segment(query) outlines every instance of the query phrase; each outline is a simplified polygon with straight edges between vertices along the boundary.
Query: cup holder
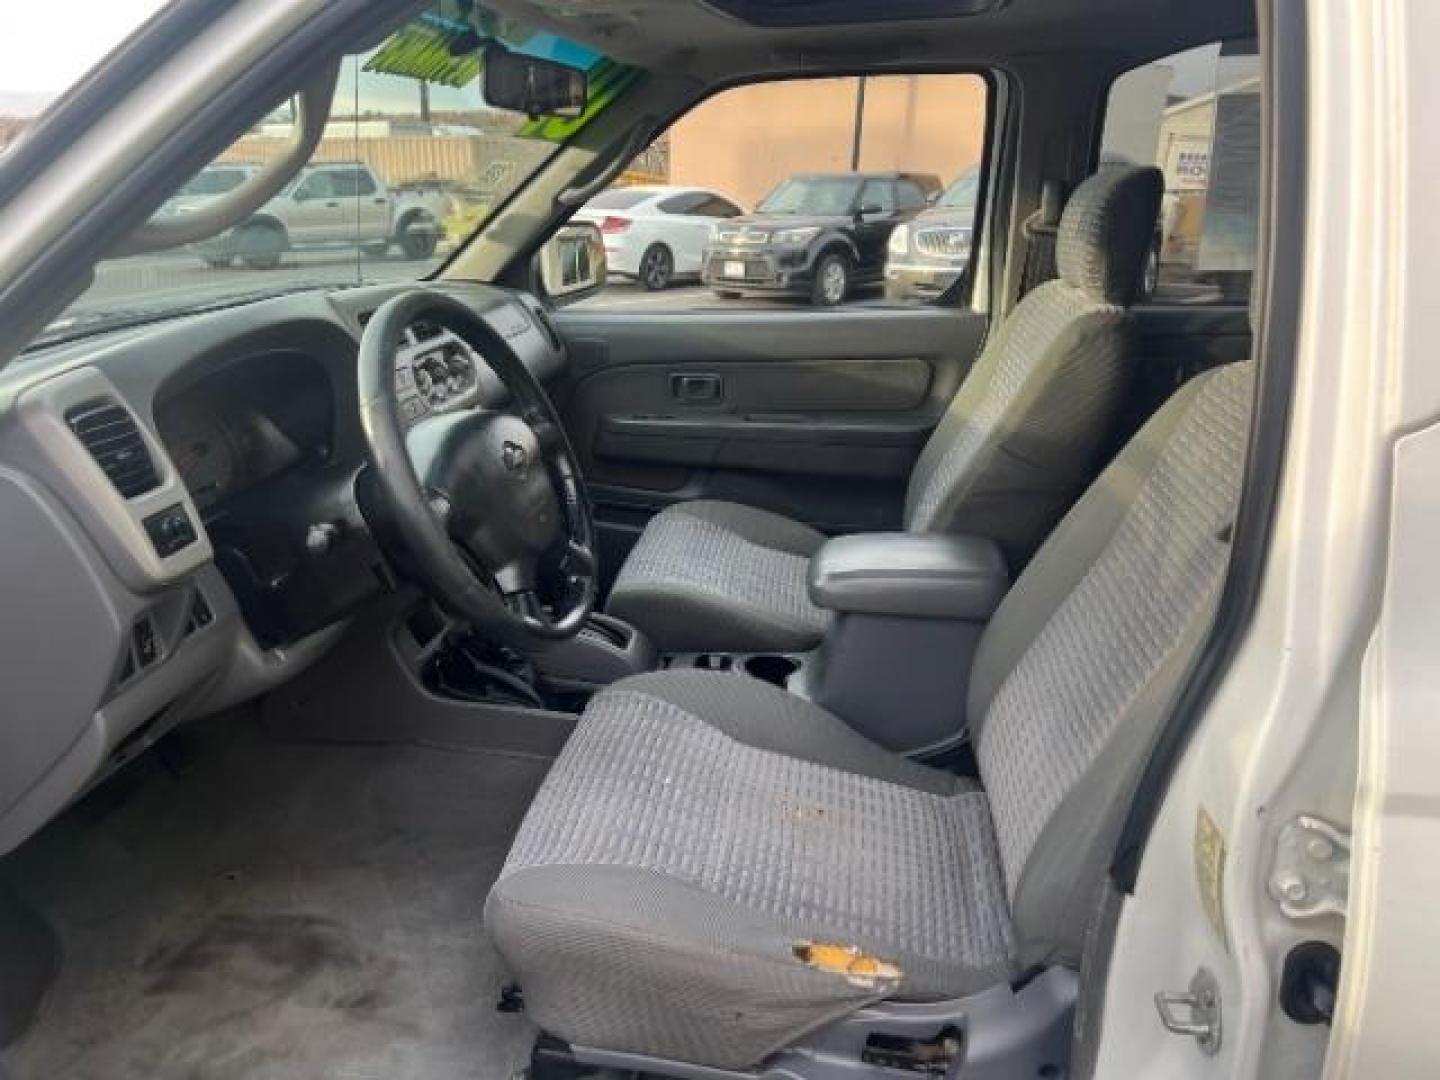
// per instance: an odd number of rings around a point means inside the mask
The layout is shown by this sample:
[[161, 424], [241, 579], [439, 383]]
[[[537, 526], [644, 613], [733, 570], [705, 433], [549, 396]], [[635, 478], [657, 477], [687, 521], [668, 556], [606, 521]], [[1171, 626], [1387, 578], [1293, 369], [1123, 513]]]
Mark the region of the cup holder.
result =
[[745, 659], [744, 668], [751, 676], [783, 688], [785, 687], [790, 676], [799, 669], [800, 664], [797, 660], [781, 655], [764, 654], [751, 656]]

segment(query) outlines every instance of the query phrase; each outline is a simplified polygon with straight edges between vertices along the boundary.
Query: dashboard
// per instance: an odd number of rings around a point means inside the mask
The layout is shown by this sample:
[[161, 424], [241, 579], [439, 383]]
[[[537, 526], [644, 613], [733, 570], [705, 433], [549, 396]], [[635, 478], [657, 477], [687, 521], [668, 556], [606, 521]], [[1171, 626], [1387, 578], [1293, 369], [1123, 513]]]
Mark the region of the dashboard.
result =
[[[409, 286], [390, 285], [289, 295], [92, 337], [29, 354], [0, 373], [0, 516], [6, 536], [0, 574], [0, 684], [6, 687], [0, 735], [0, 855], [11, 849], [84, 790], [129, 760], [181, 721], [250, 699], [291, 678], [334, 644], [349, 618], [389, 586], [391, 567], [360, 507], [368, 463], [358, 404], [357, 356], [365, 322], [378, 306]], [[504, 407], [507, 393], [480, 356], [443, 327], [412, 325], [395, 357], [396, 404], [407, 426], [464, 407]], [[544, 385], [565, 371], [566, 354], [533, 296], [474, 284], [449, 290], [503, 338]]]
[[304, 352], [277, 352], [242, 358], [184, 390], [161, 398], [155, 409], [156, 429], [170, 458], [203, 517], [230, 498], [307, 460], [326, 460], [332, 443], [335, 391], [321, 363]]

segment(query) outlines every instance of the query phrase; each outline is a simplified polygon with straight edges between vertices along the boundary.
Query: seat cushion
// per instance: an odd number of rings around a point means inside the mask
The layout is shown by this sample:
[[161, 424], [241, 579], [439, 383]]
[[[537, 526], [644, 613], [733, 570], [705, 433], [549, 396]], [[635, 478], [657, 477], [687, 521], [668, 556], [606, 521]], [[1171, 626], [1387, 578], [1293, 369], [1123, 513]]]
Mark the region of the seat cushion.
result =
[[[703, 672], [667, 672], [635, 677], [596, 696], [536, 797], [485, 909], [488, 929], [524, 989], [528, 1010], [542, 1028], [577, 1044], [733, 1068], [747, 1067], [816, 1026], [880, 997], [924, 999], [965, 995], [1012, 976], [1011, 929], [986, 796], [974, 784], [892, 755], [813, 704], [746, 676]], [[899, 967], [899, 978], [862, 979], [811, 967], [795, 952], [808, 942], [852, 946]]]
[[699, 500], [675, 505], [652, 518], [618, 576], [607, 604], [607, 612], [644, 630], [663, 652], [710, 651], [790, 652], [811, 649], [822, 639], [829, 615], [811, 603], [807, 589], [808, 562], [826, 539], [820, 532], [779, 515], [733, 503]]

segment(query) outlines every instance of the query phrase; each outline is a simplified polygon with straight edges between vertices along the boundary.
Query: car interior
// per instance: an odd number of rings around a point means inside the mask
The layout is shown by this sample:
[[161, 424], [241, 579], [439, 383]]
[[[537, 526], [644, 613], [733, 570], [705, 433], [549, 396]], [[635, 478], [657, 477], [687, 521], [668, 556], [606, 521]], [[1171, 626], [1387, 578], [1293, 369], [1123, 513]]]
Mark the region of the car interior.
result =
[[[1257, 45], [1252, 3], [1166, 0], [498, 0], [483, 7], [597, 50], [639, 74], [426, 279], [309, 289], [37, 344], [0, 372], [0, 685], [0, 1067], [19, 1077], [573, 1077], [610, 1071], [692, 1079], [1079, 1076], [1092, 1030], [1076, 1006], [1105, 976], [1094, 956], [1122, 825], [1215, 621], [1229, 568], [1253, 422], [1252, 301], [1231, 276], [1200, 298], [1141, 298], [1169, 173], [1145, 160], [1099, 165], [1108, 91], [1132, 68], [1210, 43]], [[989, 90], [970, 270], [931, 303], [612, 310], [555, 296], [536, 270], [539, 248], [659, 132], [725, 89], [801, 76], [977, 72]], [[423, 6], [389, 3], [354, 33], [379, 41]], [[168, 192], [256, 115], [252, 109], [197, 149]]]

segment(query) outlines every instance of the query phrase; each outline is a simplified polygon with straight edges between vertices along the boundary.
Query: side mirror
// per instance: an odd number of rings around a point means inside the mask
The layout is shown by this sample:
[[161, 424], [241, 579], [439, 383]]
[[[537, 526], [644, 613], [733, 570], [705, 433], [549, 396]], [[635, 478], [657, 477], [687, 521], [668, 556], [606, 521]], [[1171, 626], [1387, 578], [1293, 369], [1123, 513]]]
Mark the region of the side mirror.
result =
[[607, 278], [605, 253], [602, 235], [597, 225], [587, 222], [567, 224], [535, 255], [536, 274], [546, 295], [557, 302], [572, 303], [592, 295], [604, 287]]
[[492, 107], [521, 112], [533, 118], [543, 115], [578, 118], [586, 107], [588, 94], [587, 77], [585, 72], [554, 61], [541, 59], [512, 52], [497, 43], [492, 43], [484, 50], [483, 93], [486, 104]]

